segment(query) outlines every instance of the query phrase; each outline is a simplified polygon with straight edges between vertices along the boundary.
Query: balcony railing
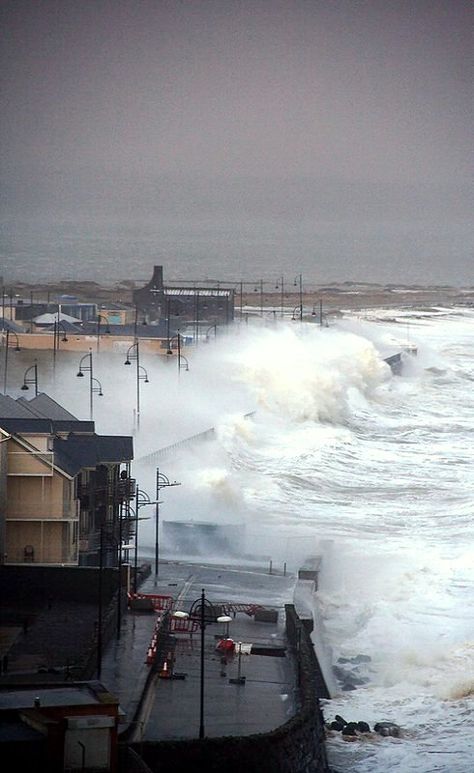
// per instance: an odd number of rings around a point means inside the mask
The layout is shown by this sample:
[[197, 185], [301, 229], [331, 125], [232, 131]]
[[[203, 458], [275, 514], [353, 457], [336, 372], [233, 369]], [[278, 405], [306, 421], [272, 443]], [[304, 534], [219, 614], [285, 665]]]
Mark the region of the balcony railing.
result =
[[114, 487], [110, 487], [101, 483], [100, 485], [94, 486], [90, 484], [79, 484], [77, 493], [83, 507], [87, 508], [92, 497], [96, 505], [102, 505], [109, 504], [118, 505], [134, 499], [136, 491], [136, 479], [128, 478], [126, 479], [120, 479]]

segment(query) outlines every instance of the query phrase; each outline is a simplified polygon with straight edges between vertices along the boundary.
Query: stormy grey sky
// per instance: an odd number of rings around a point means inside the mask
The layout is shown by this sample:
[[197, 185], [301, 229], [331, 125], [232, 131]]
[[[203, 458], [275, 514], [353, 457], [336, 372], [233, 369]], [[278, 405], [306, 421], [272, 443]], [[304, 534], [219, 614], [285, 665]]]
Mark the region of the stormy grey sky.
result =
[[[160, 223], [167, 256], [173, 255], [171, 232], [192, 251], [192, 229], [203, 222], [212, 241], [212, 218], [265, 218], [281, 226], [282, 219], [290, 222], [297, 252], [308, 248], [304, 239], [297, 248], [299, 223], [308, 239], [308, 221], [315, 229], [341, 224], [341, 236], [329, 265], [341, 279], [348, 266], [353, 275], [368, 269], [357, 265], [354, 241], [361, 242], [360, 222], [371, 223], [369, 238], [373, 251], [382, 246], [387, 225], [420, 223], [414, 246], [398, 266], [427, 260], [434, 239], [429, 226], [456, 243], [456, 257], [446, 255], [446, 267], [457, 261], [459, 280], [469, 281], [473, 265], [466, 238], [468, 231], [472, 109], [472, 14], [468, 0], [195, 0], [164, 2], [157, 0], [3, 0], [1, 7], [2, 49], [1, 60], [2, 108], [1, 127], [2, 209], [7, 228], [1, 255], [9, 271], [14, 257], [42, 262], [34, 252], [34, 223], [40, 223], [36, 240], [47, 251], [40, 231], [45, 222], [60, 224], [57, 240], [68, 241], [67, 273], [85, 250], [73, 241], [81, 217], [108, 218], [108, 227], [97, 225], [97, 240], [107, 232], [110, 252], [111, 216], [128, 223], [136, 243], [140, 241], [138, 221], [147, 215]], [[49, 235], [49, 252], [59, 261], [65, 245], [55, 245]], [[246, 268], [234, 256], [230, 274]], [[145, 276], [149, 265], [150, 243], [143, 252]], [[68, 233], [64, 218], [76, 223]], [[21, 217], [29, 236], [22, 236]], [[115, 227], [113, 243], [120, 241]], [[218, 269], [202, 265], [213, 274]]]

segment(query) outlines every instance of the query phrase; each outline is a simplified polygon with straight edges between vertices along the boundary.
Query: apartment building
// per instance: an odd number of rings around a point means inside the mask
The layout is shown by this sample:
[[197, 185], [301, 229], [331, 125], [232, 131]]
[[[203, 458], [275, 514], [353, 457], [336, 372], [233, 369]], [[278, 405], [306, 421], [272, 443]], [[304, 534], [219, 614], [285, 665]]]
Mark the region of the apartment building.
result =
[[129, 503], [134, 495], [135, 483], [130, 476], [130, 464], [133, 457], [133, 441], [131, 437], [96, 435], [93, 421], [80, 421], [44, 393], [30, 400], [0, 396], [0, 562], [10, 564], [30, 562], [48, 565], [99, 565], [101, 558], [104, 565], [116, 565], [120, 541], [128, 541], [132, 535], [134, 519], [130, 516]]

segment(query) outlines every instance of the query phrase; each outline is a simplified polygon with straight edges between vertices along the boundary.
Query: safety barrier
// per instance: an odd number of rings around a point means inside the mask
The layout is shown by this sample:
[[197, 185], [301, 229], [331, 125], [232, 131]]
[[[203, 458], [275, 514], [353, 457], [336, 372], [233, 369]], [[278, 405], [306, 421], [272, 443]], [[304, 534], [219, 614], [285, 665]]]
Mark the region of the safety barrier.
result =
[[171, 617], [170, 624], [170, 632], [174, 634], [175, 633], [187, 633], [191, 634], [197, 631], [199, 627], [199, 623], [197, 619], [191, 618], [177, 618]]

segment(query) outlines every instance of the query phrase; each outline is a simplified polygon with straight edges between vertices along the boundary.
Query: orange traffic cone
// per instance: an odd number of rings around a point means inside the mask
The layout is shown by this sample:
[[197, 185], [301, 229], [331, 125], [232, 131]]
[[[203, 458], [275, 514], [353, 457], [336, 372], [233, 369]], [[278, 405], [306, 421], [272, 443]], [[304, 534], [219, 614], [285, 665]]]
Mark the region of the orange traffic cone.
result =
[[165, 659], [163, 665], [162, 669], [159, 674], [160, 679], [161, 678], [169, 678], [170, 674], [169, 672], [167, 659]]

